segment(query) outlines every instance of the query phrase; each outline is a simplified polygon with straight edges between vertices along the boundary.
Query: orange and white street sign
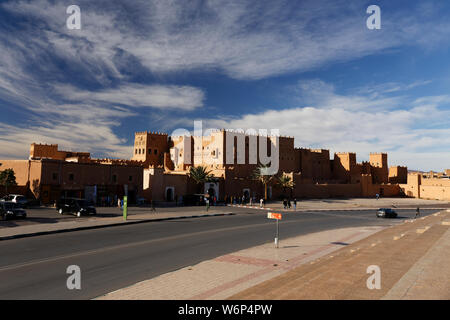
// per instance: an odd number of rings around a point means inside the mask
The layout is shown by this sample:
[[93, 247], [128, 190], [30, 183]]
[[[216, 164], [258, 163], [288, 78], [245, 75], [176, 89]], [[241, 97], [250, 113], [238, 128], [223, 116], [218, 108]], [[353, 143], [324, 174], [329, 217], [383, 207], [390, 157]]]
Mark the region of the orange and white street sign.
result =
[[268, 214], [268, 218], [270, 219], [274, 219], [281, 220], [282, 218], [282, 214], [278, 213], [269, 212]]

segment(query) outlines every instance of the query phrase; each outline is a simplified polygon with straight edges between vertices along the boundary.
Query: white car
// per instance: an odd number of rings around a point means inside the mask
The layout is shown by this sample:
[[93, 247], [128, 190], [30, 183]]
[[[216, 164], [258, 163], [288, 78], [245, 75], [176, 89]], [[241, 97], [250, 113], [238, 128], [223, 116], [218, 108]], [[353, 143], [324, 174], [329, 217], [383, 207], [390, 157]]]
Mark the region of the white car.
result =
[[1, 200], [3, 201], [7, 201], [15, 203], [22, 207], [26, 206], [28, 202], [27, 198], [25, 196], [21, 195], [18, 195], [12, 194], [7, 196], [6, 196]]

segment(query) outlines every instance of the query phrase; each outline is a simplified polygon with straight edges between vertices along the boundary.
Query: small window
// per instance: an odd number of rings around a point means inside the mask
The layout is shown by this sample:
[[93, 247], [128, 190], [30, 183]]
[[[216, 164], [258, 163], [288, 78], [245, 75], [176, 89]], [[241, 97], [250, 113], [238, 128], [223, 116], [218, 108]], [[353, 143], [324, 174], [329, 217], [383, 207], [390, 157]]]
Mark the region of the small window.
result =
[[74, 174], [72, 173], [70, 174], [69, 175], [69, 181], [74, 181]]
[[112, 177], [112, 182], [115, 183], [117, 182], [117, 176], [115, 173]]
[[135, 154], [138, 154], [138, 149], [135, 149]]
[[150, 147], [148, 150], [148, 154], [151, 155], [152, 149]]
[[129, 182], [132, 182], [133, 180], [133, 176], [129, 176]]
[[54, 180], [58, 180], [58, 173], [53, 173], [52, 176], [53, 181]]
[[157, 149], [155, 149], [154, 152], [155, 156], [157, 153]]

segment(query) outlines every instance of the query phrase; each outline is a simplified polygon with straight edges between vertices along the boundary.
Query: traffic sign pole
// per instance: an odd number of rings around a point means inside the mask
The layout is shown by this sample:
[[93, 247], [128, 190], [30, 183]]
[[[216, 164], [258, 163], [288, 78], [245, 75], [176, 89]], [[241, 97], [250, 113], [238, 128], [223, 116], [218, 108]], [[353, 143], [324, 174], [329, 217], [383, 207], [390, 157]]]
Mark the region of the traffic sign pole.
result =
[[278, 213], [274, 213], [270, 212], [268, 214], [268, 218], [271, 219], [276, 219], [276, 232], [275, 245], [277, 249], [279, 246], [279, 220], [283, 219], [282, 218], [282, 215]]
[[276, 238], [275, 242], [277, 249], [279, 246], [279, 221], [277, 218], [276, 223], [277, 230], [276, 234]]
[[125, 196], [124, 195], [123, 204], [123, 218], [126, 222], [127, 218], [127, 198], [129, 197]]

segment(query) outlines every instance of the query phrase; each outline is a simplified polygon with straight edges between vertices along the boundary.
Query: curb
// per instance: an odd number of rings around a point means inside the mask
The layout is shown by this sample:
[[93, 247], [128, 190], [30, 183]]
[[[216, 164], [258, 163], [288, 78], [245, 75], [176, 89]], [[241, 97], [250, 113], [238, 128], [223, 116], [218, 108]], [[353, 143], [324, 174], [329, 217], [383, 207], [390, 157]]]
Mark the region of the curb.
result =
[[[336, 209], [306, 209], [288, 210], [281, 208], [272, 208], [266, 207], [262, 208], [254, 206], [238, 205], [228, 205], [228, 207], [245, 208], [257, 210], [276, 211], [290, 212], [294, 213], [303, 212], [323, 212], [323, 211], [327, 212], [332, 211], [359, 211], [378, 210], [379, 208], [378, 207], [368, 208], [358, 208]], [[424, 207], [420, 209], [427, 210], [446, 210], [450, 213], [450, 209], [445, 208], [431, 207]], [[397, 207], [396, 210], [411, 210], [416, 209], [416, 207]]]
[[88, 226], [55, 230], [43, 231], [36, 232], [24, 234], [20, 234], [8, 236], [0, 236], [0, 241], [32, 237], [36, 236], [53, 234], [73, 232], [87, 230], [99, 229], [103, 228], [119, 226], [139, 224], [153, 222], [169, 220], [174, 220], [192, 218], [213, 217], [220, 216], [224, 216], [235, 215], [235, 213], [219, 213], [217, 214], [206, 214], [202, 215], [182, 216], [152, 219], [142, 220], [138, 221], [122, 222], [117, 223], [100, 225]]

